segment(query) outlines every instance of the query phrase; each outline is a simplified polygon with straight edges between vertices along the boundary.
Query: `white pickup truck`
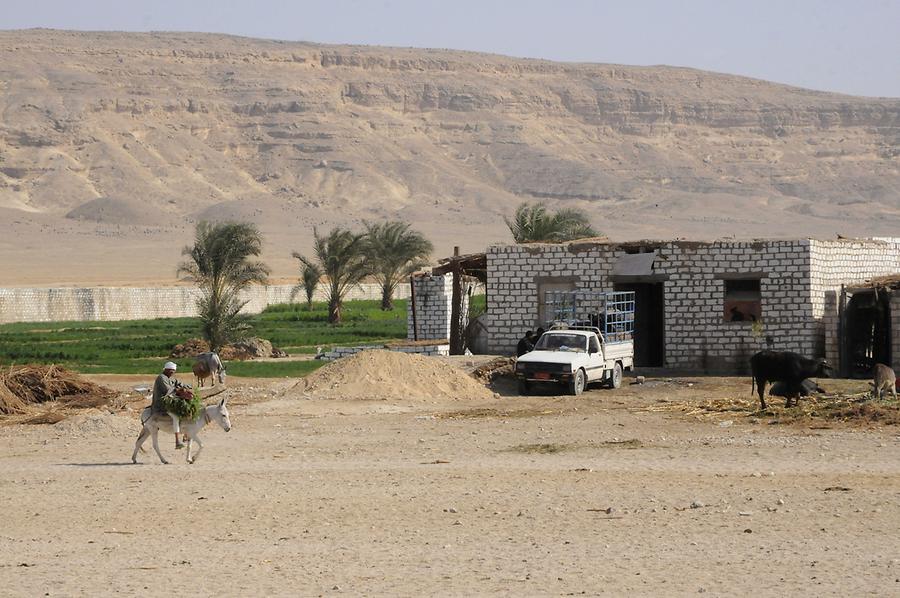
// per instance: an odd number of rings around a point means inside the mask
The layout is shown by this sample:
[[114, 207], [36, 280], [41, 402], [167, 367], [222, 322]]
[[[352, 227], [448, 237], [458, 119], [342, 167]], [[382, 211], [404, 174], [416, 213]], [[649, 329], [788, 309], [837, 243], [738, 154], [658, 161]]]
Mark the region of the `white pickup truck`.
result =
[[633, 369], [633, 339], [619, 340], [607, 343], [599, 329], [592, 327], [574, 327], [563, 329], [552, 329], [545, 332], [536, 343], [534, 350], [517, 358], [515, 373], [520, 394], [529, 394], [533, 384], [553, 382], [565, 385], [571, 394], [580, 395], [589, 383], [604, 382], [612, 388], [620, 388], [624, 371]]

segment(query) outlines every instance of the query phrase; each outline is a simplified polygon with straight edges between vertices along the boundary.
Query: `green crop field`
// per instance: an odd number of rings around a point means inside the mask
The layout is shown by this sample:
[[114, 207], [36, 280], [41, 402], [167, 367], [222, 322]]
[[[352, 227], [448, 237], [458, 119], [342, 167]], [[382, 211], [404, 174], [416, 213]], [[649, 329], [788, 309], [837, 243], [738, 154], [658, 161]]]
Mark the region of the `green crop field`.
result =
[[[0, 325], [0, 365], [35, 363], [60, 365], [85, 374], [95, 373], [152, 374], [157, 373], [175, 345], [200, 335], [200, 322], [194, 318], [172, 318], [155, 320], [23, 323]], [[397, 300], [393, 311], [380, 311], [380, 301], [348, 301], [344, 307], [342, 324], [334, 325], [327, 324], [327, 304], [315, 302], [311, 311], [304, 304], [273, 305], [251, 319], [252, 335], [267, 339], [290, 354], [315, 353], [318, 346], [326, 350], [333, 346], [372, 344], [406, 337], [406, 300]], [[229, 375], [260, 377], [302, 376], [322, 365], [321, 361], [265, 361], [228, 362]], [[177, 360], [180, 370], [190, 371], [193, 359]]]

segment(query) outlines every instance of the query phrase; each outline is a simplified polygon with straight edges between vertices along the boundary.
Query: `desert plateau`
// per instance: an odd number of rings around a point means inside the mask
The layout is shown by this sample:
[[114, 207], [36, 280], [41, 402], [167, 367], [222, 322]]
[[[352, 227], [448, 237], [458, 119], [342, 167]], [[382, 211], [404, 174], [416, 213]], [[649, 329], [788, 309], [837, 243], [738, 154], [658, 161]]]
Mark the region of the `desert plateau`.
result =
[[175, 283], [178, 258], [199, 220], [238, 220], [256, 223], [265, 236], [264, 256], [276, 279], [296, 279], [298, 266], [290, 253], [310, 250], [313, 228], [361, 227], [364, 220], [405, 219], [435, 243], [435, 259], [449, 255], [455, 245], [465, 253], [512, 240], [504, 222], [522, 201], [543, 201], [553, 208], [575, 208], [589, 213], [596, 229], [614, 240], [862, 236], [891, 236], [900, 224], [900, 99], [866, 98], [807, 90], [748, 78], [683, 68], [560, 63], [457, 51], [321, 45], [191, 33], [100, 33], [37, 29], [0, 32], [0, 278], [6, 286]]

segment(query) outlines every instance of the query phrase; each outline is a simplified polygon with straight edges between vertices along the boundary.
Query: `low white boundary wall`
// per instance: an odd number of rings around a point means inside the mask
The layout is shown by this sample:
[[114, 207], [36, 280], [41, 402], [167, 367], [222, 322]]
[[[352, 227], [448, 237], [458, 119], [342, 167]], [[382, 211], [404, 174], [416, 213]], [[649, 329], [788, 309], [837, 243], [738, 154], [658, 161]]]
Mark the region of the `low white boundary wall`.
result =
[[[197, 315], [196, 300], [199, 294], [198, 289], [192, 286], [175, 286], [171, 287], [108, 287], [12, 288], [0, 288], [0, 323], [62, 321], [102, 321], [180, 317], [191, 317]], [[269, 304], [288, 303], [293, 285], [253, 286], [242, 295], [248, 302], [243, 311], [247, 313], [259, 313]], [[381, 300], [380, 285], [367, 283], [351, 289], [347, 296], [347, 300], [360, 299]], [[398, 299], [409, 298], [409, 283], [399, 284], [394, 295]], [[320, 284], [313, 299], [319, 301], [325, 300], [325, 287]], [[296, 303], [306, 302], [302, 290], [295, 298]]]
[[412, 354], [416, 354], [428, 356], [449, 356], [449, 344], [413, 345], [404, 346], [400, 345], [389, 346], [383, 345], [364, 345], [349, 347], [336, 347], [325, 353], [319, 358], [329, 361], [340, 359], [368, 350], [373, 350], [377, 349]]

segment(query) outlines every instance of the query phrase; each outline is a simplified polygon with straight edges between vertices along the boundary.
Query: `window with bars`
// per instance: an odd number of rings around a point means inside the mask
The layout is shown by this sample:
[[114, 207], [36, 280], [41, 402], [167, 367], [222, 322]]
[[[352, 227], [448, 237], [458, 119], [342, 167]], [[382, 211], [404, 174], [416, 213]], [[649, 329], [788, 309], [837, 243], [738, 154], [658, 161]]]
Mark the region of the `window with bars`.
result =
[[723, 317], [725, 322], [753, 322], [761, 319], [761, 286], [759, 278], [749, 278], [747, 279], [733, 279], [724, 281]]

